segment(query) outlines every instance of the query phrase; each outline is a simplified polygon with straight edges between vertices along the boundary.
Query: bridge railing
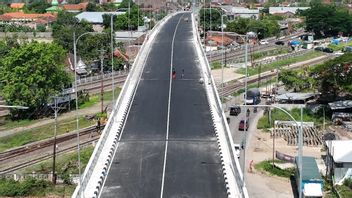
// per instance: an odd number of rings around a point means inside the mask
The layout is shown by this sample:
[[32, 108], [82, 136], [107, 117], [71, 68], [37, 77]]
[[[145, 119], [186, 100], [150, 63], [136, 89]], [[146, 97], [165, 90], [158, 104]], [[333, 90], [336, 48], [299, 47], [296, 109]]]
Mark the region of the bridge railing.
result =
[[142, 73], [146, 57], [149, 52], [151, 44], [156, 34], [159, 30], [162, 24], [166, 22], [171, 16], [171, 14], [157, 23], [151, 31], [151, 32], [147, 34], [146, 38], [137, 56], [130, 72], [115, 104], [107, 123], [88, 163], [79, 184], [76, 188], [72, 196], [73, 197], [87, 197], [98, 197], [105, 181], [111, 163], [115, 152], [117, 148], [118, 140], [129, 109], [135, 93], [140, 77]]
[[198, 45], [196, 45], [197, 51], [200, 56], [200, 63], [202, 70], [203, 68], [204, 86], [206, 87], [209, 104], [213, 119], [220, 152], [220, 157], [222, 162], [223, 172], [228, 191], [228, 197], [237, 197], [239, 196], [247, 198], [248, 197], [248, 193], [244, 183], [242, 171], [238, 160], [237, 156], [234, 151], [234, 144], [230, 130], [227, 122], [226, 117], [222, 109], [222, 105], [216, 86], [215, 82], [211, 74], [211, 71], [209, 63], [203, 48], [201, 44], [202, 43], [198, 33], [196, 32], [197, 26], [194, 15], [192, 15], [193, 20], [192, 20], [194, 28], [194, 37]]

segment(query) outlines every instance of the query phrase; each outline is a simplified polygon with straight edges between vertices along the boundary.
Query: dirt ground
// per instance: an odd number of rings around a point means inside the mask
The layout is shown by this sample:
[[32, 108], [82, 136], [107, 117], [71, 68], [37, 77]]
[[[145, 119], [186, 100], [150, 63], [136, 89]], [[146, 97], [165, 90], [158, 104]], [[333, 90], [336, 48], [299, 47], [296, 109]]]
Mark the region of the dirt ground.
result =
[[[272, 159], [273, 155], [273, 140], [270, 136], [270, 133], [265, 133], [260, 130], [256, 130], [252, 135], [250, 139], [249, 145], [247, 151], [247, 159], [246, 168], [247, 172], [246, 177], [246, 181], [250, 197], [257, 198], [271, 198], [275, 197], [280, 198], [292, 198], [293, 194], [290, 180], [286, 178], [283, 178], [275, 176], [270, 176], [266, 173], [263, 173], [253, 168], [253, 172], [251, 174], [249, 171], [249, 164], [252, 159], [254, 164], [258, 163], [262, 161]], [[275, 138], [275, 150], [279, 151], [286, 154], [293, 156], [297, 155], [298, 150], [296, 146], [288, 146], [286, 142], [281, 138]], [[317, 158], [317, 159], [321, 159], [322, 152], [321, 151], [321, 147], [306, 147], [306, 145], [303, 149], [303, 154], [307, 156], [313, 156]], [[323, 170], [324, 166], [322, 161], [317, 160], [319, 168], [320, 166]]]

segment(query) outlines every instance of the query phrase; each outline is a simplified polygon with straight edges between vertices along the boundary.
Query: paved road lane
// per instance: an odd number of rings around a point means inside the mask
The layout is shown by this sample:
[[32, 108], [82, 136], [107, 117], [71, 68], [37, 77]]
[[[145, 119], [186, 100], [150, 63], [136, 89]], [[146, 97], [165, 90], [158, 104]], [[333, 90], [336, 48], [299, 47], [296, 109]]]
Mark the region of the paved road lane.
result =
[[[158, 34], [149, 55], [135, 96], [115, 155], [102, 191], [101, 197], [144, 198], [171, 197], [215, 197], [219, 198], [226, 197], [226, 190], [222, 173], [216, 140], [204, 88], [198, 82], [200, 76], [192, 43], [191, 21], [187, 22], [182, 17], [192, 18], [189, 13], [176, 15], [167, 22]], [[177, 28], [174, 43], [173, 65], [177, 72], [178, 79], [172, 81], [171, 92], [170, 92], [171, 50], [176, 26]], [[184, 79], [180, 79], [183, 66], [185, 71]]]

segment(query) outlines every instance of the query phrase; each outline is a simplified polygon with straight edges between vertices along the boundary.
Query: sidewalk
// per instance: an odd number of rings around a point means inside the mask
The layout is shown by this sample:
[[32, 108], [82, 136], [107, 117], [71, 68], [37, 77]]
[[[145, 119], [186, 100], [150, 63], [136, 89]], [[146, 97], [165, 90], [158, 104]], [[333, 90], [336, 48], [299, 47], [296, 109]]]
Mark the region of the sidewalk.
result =
[[[40, 121], [33, 124], [21, 127], [19, 127], [7, 130], [1, 130], [0, 133], [0, 138], [19, 133], [24, 131], [25, 130], [33, 129], [34, 128], [53, 123], [56, 121], [54, 120], [55, 119], [45, 118], [40, 120]], [[78, 115], [81, 116], [90, 115], [95, 114], [100, 112], [101, 108], [101, 104], [99, 103], [98, 103], [94, 105], [94, 106], [78, 110]], [[70, 118], [75, 119], [76, 117], [76, 111], [71, 111], [59, 115], [57, 120], [60, 121], [70, 119]], [[104, 101], [104, 106], [108, 105], [109, 106], [111, 105], [111, 101]]]

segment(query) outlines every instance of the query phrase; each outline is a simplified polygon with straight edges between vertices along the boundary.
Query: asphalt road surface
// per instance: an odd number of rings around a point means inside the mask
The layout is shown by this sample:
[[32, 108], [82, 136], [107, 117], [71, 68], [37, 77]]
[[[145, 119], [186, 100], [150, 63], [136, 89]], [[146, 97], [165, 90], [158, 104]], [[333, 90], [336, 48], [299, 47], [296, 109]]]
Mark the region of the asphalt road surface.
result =
[[[149, 55], [135, 96], [115, 155], [100, 197], [111, 197], [132, 198], [136, 197], [151, 198], [161, 197], [204, 198], [218, 198], [227, 197], [226, 191], [215, 134], [204, 87], [199, 83], [200, 72], [192, 38], [192, 26], [190, 13], [181, 13], [173, 17], [166, 23], [158, 34]], [[176, 79], [170, 78], [173, 68], [176, 72]], [[189, 19], [187, 23], [185, 17]]]

